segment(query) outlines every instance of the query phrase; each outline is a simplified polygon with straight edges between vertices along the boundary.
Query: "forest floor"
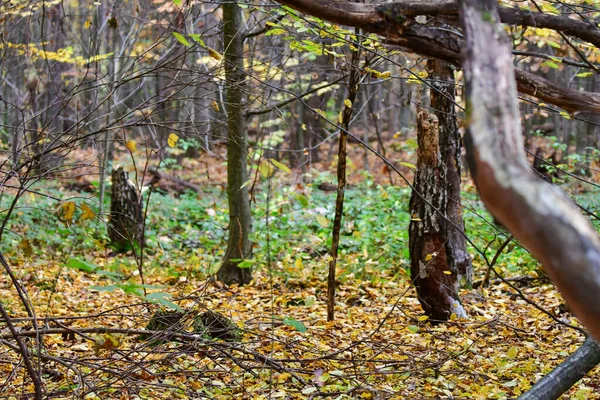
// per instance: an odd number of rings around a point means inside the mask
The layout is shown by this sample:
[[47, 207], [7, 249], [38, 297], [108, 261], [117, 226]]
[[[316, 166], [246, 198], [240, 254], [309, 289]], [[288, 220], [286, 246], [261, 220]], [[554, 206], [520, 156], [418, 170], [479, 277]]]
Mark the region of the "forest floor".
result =
[[[33, 193], [22, 197], [1, 248], [36, 314], [41, 342], [25, 339], [40, 366], [48, 398], [153, 399], [189, 398], [372, 399], [413, 399], [428, 398], [509, 399], [517, 397], [581, 345], [584, 336], [570, 325], [579, 326], [552, 284], [544, 278], [543, 270], [519, 244], [511, 245], [494, 266], [503, 277], [513, 278], [512, 287], [493, 278], [491, 287], [461, 290], [460, 295], [469, 317], [434, 325], [424, 317], [407, 272], [408, 188], [402, 183], [392, 187], [383, 164], [369, 157], [370, 174], [361, 173], [364, 162], [361, 148], [350, 148], [352, 159], [338, 273], [335, 322], [326, 322], [326, 282], [334, 193], [317, 188], [321, 182], [334, 182], [335, 157], [307, 169], [310, 179], [280, 170], [267, 181], [258, 176], [253, 206], [254, 232], [253, 280], [250, 285], [226, 287], [212, 278], [225, 249], [227, 215], [224, 188], [225, 166], [222, 155], [179, 162], [183, 168], [164, 171], [200, 187], [200, 192], [177, 195], [171, 182], [151, 196], [147, 222], [147, 247], [141, 270], [134, 254], [116, 255], [108, 248], [103, 217], [84, 219], [81, 204], [96, 205], [97, 193], [78, 193], [64, 189], [67, 181], [46, 181], [37, 189], [62, 199], [61, 203]], [[465, 182], [464, 204], [467, 233], [479, 250], [491, 259], [505, 238], [492, 224], [469, 182]], [[0, 321], [0, 397], [18, 398], [34, 390], [19, 358], [9, 329]], [[243, 335], [233, 340], [213, 339], [193, 331], [194, 320], [208, 310], [225, 315]], [[140, 337], [157, 309], [177, 307], [185, 313], [178, 328], [172, 328], [170, 340]], [[18, 330], [33, 333], [34, 323], [28, 316], [12, 283], [5, 277], [0, 283], [0, 298]], [[567, 393], [571, 399], [600, 399], [600, 380], [594, 370]], [[595, 191], [574, 188], [580, 203], [594, 210], [599, 207]], [[481, 280], [487, 268], [481, 255], [472, 247], [476, 281]], [[65, 222], [62, 205], [72, 200], [78, 210]], [[395, 157], [409, 163], [413, 156], [405, 147]], [[85, 167], [78, 167], [79, 181], [93, 179]], [[120, 161], [132, 172], [132, 161], [125, 154]], [[83, 150], [74, 157], [81, 160], [94, 158]], [[411, 181], [410, 167], [400, 166]]]

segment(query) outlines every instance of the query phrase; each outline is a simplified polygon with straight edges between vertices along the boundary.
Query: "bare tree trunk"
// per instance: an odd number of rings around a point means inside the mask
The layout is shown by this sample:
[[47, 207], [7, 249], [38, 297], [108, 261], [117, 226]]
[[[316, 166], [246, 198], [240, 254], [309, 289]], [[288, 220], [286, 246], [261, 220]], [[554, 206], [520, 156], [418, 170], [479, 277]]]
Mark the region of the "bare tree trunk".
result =
[[447, 225], [445, 219], [447, 200], [445, 190], [447, 169], [440, 150], [438, 117], [422, 109], [417, 116], [417, 130], [419, 147], [418, 160], [410, 203], [411, 221], [409, 227], [409, 244], [411, 263], [411, 276], [416, 288], [419, 301], [430, 320], [445, 321], [453, 314], [466, 318], [466, 313], [461, 304], [458, 295], [458, 272], [455, 264], [451, 263], [453, 256], [449, 253]]
[[242, 186], [247, 179], [247, 161], [248, 139], [246, 125], [246, 120], [243, 114], [244, 108], [245, 77], [244, 70], [243, 47], [244, 38], [242, 9], [235, 3], [224, 3], [222, 7], [224, 24], [223, 33], [225, 47], [226, 105], [228, 134], [227, 143], [227, 169], [228, 185], [227, 190], [229, 206], [229, 232], [228, 245], [223, 263], [218, 272], [218, 279], [227, 284], [237, 283], [241, 285], [249, 283], [251, 279], [251, 269], [238, 267], [241, 260], [249, 258], [251, 254], [251, 243], [249, 239], [251, 228], [251, 217], [248, 193]]
[[470, 257], [467, 250], [462, 212], [460, 187], [461, 181], [461, 168], [460, 164], [461, 148], [461, 138], [456, 119], [455, 102], [455, 90], [454, 71], [451, 65], [440, 60], [430, 59], [428, 63], [428, 69], [433, 89], [431, 89], [431, 105], [439, 122], [439, 144], [442, 161], [445, 165], [445, 179], [440, 189], [445, 192], [446, 200], [446, 207], [445, 214], [449, 223], [445, 221], [441, 222], [445, 227], [447, 261], [450, 271], [457, 271], [459, 283], [463, 278], [469, 287], [472, 282], [473, 271]]
[[339, 143], [337, 173], [337, 191], [334, 222], [332, 235], [331, 260], [329, 264], [328, 279], [328, 284], [327, 321], [334, 321], [335, 290], [336, 270], [336, 266], [338, 251], [345, 193], [346, 179], [347, 136], [347, 134], [352, 115], [357, 93], [360, 87], [360, 73], [359, 66], [361, 51], [355, 51], [352, 55], [350, 78], [348, 84], [348, 103], [344, 102], [344, 107], [341, 122], [342, 129], [340, 133]]
[[142, 231], [144, 226], [143, 211], [143, 202], [141, 194], [135, 185], [128, 180], [127, 173], [121, 168], [117, 168], [112, 171], [111, 178], [112, 182], [111, 203], [110, 222], [108, 225], [108, 231], [111, 244], [117, 251], [126, 251], [132, 249], [141, 248]]

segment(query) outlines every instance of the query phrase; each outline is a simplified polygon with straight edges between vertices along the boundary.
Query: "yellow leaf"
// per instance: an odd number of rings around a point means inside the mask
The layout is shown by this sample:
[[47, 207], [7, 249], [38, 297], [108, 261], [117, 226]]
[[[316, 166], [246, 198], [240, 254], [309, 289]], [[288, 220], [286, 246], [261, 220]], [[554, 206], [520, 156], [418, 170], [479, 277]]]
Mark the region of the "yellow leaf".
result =
[[286, 372], [287, 373], [282, 373], [277, 377], [277, 381], [280, 383], [283, 383], [287, 381], [291, 376], [291, 374]]
[[341, 125], [343, 122], [343, 113], [341, 110], [338, 115], [338, 121]]
[[318, 223], [323, 227], [325, 227], [325, 228], [329, 226], [329, 221], [325, 216], [321, 215], [317, 215], [317, 217], [316, 218]]
[[271, 175], [273, 171], [273, 167], [271, 163], [270, 163], [266, 160], [262, 160], [262, 161], [259, 166], [259, 171], [261, 176], [265, 179], [269, 178]]
[[403, 134], [399, 131], [397, 132], [393, 135], [393, 138], [396, 139], [402, 135]]
[[167, 142], [169, 147], [175, 147], [177, 142], [179, 138], [179, 136], [173, 133], [170, 133]]
[[302, 124], [301, 127], [302, 130], [305, 131], [307, 130], [307, 128], [306, 124]]
[[568, 119], [572, 119], [571, 115], [568, 113], [564, 111], [561, 111], [560, 114], [563, 118]]
[[214, 99], [211, 104], [213, 108], [216, 112], [219, 112], [219, 106], [218, 104]]
[[84, 29], [88, 30], [91, 27], [92, 23], [88, 18], [84, 23]]
[[81, 207], [82, 212], [81, 219], [82, 221], [94, 219], [96, 215], [92, 209], [86, 204], [82, 204]]
[[344, 102], [345, 106], [349, 108], [353, 107], [352, 106], [352, 101], [349, 99], [345, 99]]
[[102, 335], [96, 335], [94, 338], [94, 348], [96, 356], [98, 356], [101, 350], [110, 350], [118, 348], [120, 345], [119, 339], [114, 336], [110, 334], [104, 334]]
[[134, 152], [136, 151], [136, 142], [134, 140], [130, 140], [126, 142], [126, 146], [129, 151], [133, 153]]
[[380, 78], [385, 79], [389, 78], [391, 76], [391, 72], [389, 71], [385, 71], [380, 74]]
[[453, 273], [451, 272], [452, 271], [446, 270], [442, 272], [447, 275], [451, 275]]
[[425, 321], [429, 319], [430, 318], [426, 315], [421, 315], [423, 316], [419, 316], [418, 319], [420, 321]]
[[326, 119], [327, 118], [326, 115], [325, 111], [324, 111], [320, 109], [315, 109], [314, 111], [320, 115], [322, 117]]
[[425, 258], [425, 261], [429, 261], [435, 257], [437, 255], [434, 253], [432, 254], [427, 254]]
[[415, 165], [407, 162], [400, 162], [400, 164], [413, 170], [415, 170], [418, 168]]
[[303, 261], [301, 257], [298, 257], [294, 263], [295, 267], [299, 269], [302, 269], [303, 267]]
[[276, 160], [272, 159], [270, 159], [270, 161], [275, 167], [284, 172], [289, 173], [291, 172], [290, 168], [288, 167], [284, 164]]
[[209, 47], [208, 46], [208, 50], [209, 56], [218, 61], [222, 60], [223, 56], [220, 53], [213, 49]]
[[72, 221], [76, 208], [75, 203], [71, 201], [70, 201], [63, 203], [61, 207], [63, 211], [62, 217], [64, 221], [68, 222]]
[[510, 348], [507, 353], [507, 357], [510, 359], [514, 359], [517, 355], [517, 348], [513, 346], [513, 347]]
[[428, 77], [428, 75], [427, 71], [421, 71], [423, 72], [419, 72], [418, 75], [421, 79], [424, 79]]

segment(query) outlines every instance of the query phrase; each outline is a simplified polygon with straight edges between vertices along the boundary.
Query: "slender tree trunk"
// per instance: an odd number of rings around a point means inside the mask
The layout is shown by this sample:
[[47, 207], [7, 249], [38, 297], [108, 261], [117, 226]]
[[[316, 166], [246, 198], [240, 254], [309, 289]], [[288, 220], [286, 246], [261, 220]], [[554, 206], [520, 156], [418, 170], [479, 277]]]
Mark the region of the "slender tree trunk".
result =
[[335, 213], [332, 236], [331, 260], [329, 264], [328, 279], [328, 288], [327, 321], [334, 321], [335, 288], [336, 270], [336, 266], [338, 251], [345, 193], [346, 179], [347, 133], [352, 115], [357, 93], [360, 87], [360, 72], [359, 68], [360, 56], [360, 51], [355, 51], [352, 55], [350, 79], [348, 85], [348, 98], [349, 102], [344, 102], [344, 107], [341, 120], [341, 127], [344, 129], [340, 132], [338, 156], [337, 177], [337, 191]]
[[243, 52], [244, 33], [242, 9], [235, 3], [224, 3], [222, 7], [224, 24], [223, 33], [225, 49], [226, 99], [227, 126], [228, 130], [227, 147], [227, 167], [228, 185], [227, 189], [229, 208], [229, 232], [228, 245], [223, 263], [218, 272], [218, 279], [227, 284], [237, 283], [241, 285], [249, 283], [251, 279], [251, 268], [238, 268], [239, 261], [251, 257], [251, 243], [249, 239], [249, 234], [251, 230], [251, 222], [250, 205], [247, 190], [241, 187], [247, 179], [247, 159], [248, 141], [245, 116], [243, 115], [244, 107], [245, 80]]

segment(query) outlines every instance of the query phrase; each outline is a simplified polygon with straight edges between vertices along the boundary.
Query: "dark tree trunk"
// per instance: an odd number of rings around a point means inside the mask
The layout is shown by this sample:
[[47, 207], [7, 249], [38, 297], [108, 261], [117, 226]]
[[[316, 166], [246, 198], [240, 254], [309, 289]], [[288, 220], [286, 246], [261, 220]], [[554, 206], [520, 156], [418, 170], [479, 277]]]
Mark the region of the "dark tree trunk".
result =
[[555, 369], [545, 376], [528, 391], [518, 398], [521, 400], [550, 400], [559, 399], [561, 395], [568, 390], [596, 366], [600, 363], [600, 346], [591, 338], [587, 338], [581, 347], [559, 365]]
[[423, 110], [418, 113], [417, 122], [418, 142], [419, 146], [417, 170], [415, 174], [414, 186], [410, 202], [411, 221], [409, 228], [409, 243], [411, 263], [411, 276], [417, 291], [418, 298], [426, 314], [433, 320], [444, 321], [454, 314], [460, 317], [467, 317], [458, 296], [458, 284], [459, 272], [448, 242], [448, 227], [444, 218], [447, 207], [446, 184], [447, 168], [440, 150], [438, 117]]
[[222, 5], [223, 13], [224, 29], [226, 90], [226, 105], [228, 134], [227, 145], [227, 170], [228, 184], [227, 189], [229, 208], [229, 232], [228, 245], [223, 263], [220, 268], [217, 275], [219, 280], [227, 284], [237, 283], [241, 285], [249, 283], [251, 279], [251, 268], [238, 268], [239, 261], [251, 257], [251, 243], [249, 239], [249, 234], [251, 230], [251, 218], [248, 191], [241, 186], [247, 181], [247, 161], [248, 139], [246, 125], [246, 120], [243, 114], [244, 108], [245, 78], [243, 60], [243, 37], [240, 33], [243, 27], [242, 10], [236, 3], [226, 3]]
[[455, 84], [453, 67], [448, 63], [436, 59], [428, 60], [428, 70], [433, 88], [431, 92], [431, 105], [439, 122], [439, 143], [442, 160], [445, 165], [445, 180], [441, 189], [445, 192], [446, 200], [446, 216], [449, 222], [441, 221], [445, 231], [447, 261], [451, 271], [458, 271], [458, 280], [464, 279], [469, 287], [472, 282], [472, 271], [471, 258], [468, 253], [464, 230], [464, 225], [462, 212], [460, 187], [461, 181], [461, 167], [460, 163], [461, 147], [461, 138], [456, 119], [455, 102]]
[[115, 250], [120, 252], [141, 247], [142, 232], [144, 227], [143, 210], [143, 201], [139, 192], [135, 185], [129, 181], [127, 173], [120, 167], [112, 171], [112, 190], [110, 220], [108, 227], [108, 232], [111, 244]]

